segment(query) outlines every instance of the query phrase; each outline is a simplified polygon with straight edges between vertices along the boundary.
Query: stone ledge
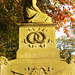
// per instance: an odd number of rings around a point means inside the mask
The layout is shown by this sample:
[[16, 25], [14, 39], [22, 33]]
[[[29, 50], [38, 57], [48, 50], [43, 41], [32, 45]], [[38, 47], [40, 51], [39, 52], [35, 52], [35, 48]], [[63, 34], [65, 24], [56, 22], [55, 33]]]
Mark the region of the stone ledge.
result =
[[50, 58], [48, 59], [52, 58], [52, 59], [56, 58], [60, 58], [59, 52], [58, 49], [50, 46], [49, 48], [36, 48], [38, 49], [34, 48], [35, 49], [29, 48], [19, 48], [17, 52], [17, 58], [37, 58], [35, 59], [40, 58], [38, 59], [43, 58], [41, 59], [46, 58], [46, 59]]
[[1, 69], [4, 69], [5, 71], [2, 70], [2, 74], [0, 75], [15, 75], [13, 74], [18, 75], [35, 75], [33, 74], [38, 75], [75, 75], [75, 71], [74, 68], [75, 64], [74, 63], [68, 64], [67, 65], [67, 61], [66, 63], [65, 60], [54, 58], [56, 59], [17, 59], [10, 61], [9, 61], [7, 65], [2, 65], [6, 67]]
[[18, 26], [56, 26], [56, 23], [52, 23], [40, 22], [34, 22], [32, 23], [17, 23]]

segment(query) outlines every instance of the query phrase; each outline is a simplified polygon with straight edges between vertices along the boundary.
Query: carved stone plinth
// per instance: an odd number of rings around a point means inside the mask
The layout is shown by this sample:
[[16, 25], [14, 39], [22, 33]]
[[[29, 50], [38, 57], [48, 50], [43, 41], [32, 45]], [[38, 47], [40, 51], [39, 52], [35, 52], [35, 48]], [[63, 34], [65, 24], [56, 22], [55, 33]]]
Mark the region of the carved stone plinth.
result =
[[19, 29], [19, 48], [17, 52], [17, 59], [10, 61], [8, 61], [5, 57], [1, 57], [2, 64], [1, 65], [1, 75], [75, 75], [75, 59], [74, 57], [71, 63], [72, 64], [68, 64], [65, 59], [63, 61], [60, 57], [59, 52], [56, 47], [55, 31], [55, 24], [45, 23], [18, 23]]
[[3, 58], [4, 63], [0, 66], [2, 67], [1, 71], [1, 75], [75, 75], [75, 61], [74, 60], [70, 63], [72, 64], [67, 64], [65, 61], [65, 60], [60, 59], [56, 58], [54, 59], [17, 59], [10, 61], [7, 62], [6, 60], [5, 62]]
[[19, 50], [17, 52], [17, 58], [50, 58], [59, 57], [59, 53], [56, 47], [56, 40], [55, 37], [56, 39], [55, 34], [55, 28], [56, 24], [50, 23], [52, 24], [48, 23], [18, 23], [19, 29]]

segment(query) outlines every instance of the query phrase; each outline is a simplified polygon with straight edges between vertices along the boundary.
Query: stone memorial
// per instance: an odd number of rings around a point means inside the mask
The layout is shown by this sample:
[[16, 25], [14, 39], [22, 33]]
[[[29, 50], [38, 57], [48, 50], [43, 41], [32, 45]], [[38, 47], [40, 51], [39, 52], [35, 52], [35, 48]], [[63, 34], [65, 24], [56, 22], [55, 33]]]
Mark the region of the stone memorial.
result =
[[[9, 62], [7, 58], [3, 57], [1, 57], [2, 64], [1, 65], [1, 75], [75, 75], [75, 61], [74, 57], [69, 65], [65, 60], [64, 58], [64, 60], [60, 58], [60, 54], [57, 48], [56, 47], [55, 27], [57, 25], [54, 23], [52, 23], [52, 19], [48, 16], [40, 11], [36, 5], [36, 0], [26, 0], [26, 2], [24, 7], [24, 11], [25, 17], [24, 15], [25, 21], [25, 23], [17, 23], [17, 24], [19, 27], [19, 48], [16, 54], [16, 59], [10, 61]], [[29, 5], [31, 6], [28, 6]]]

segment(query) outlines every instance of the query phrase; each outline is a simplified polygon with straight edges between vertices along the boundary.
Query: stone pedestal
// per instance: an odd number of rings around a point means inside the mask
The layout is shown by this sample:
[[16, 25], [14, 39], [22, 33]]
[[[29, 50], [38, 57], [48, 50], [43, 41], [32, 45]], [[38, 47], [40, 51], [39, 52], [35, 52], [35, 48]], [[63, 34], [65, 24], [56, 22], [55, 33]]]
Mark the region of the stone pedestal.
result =
[[17, 58], [50, 58], [59, 57], [59, 53], [56, 47], [56, 41], [55, 32], [55, 28], [56, 24], [51, 23], [53, 24], [47, 23], [20, 23], [18, 24], [19, 28], [19, 50], [17, 52]]
[[67, 62], [66, 62], [64, 58], [64, 60], [60, 59], [59, 52], [56, 47], [55, 31], [55, 24], [45, 23], [18, 23], [19, 29], [19, 48], [16, 55], [16, 59], [11, 61], [9, 61], [4, 57], [0, 58], [2, 59], [1, 70], [1, 75], [75, 75], [75, 60], [72, 60], [71, 64], [67, 64]]
[[[9, 63], [4, 63], [0, 66], [2, 66], [1, 71], [1, 75], [75, 75], [75, 60], [72, 61], [71, 64], [67, 64], [65, 61], [65, 60], [60, 59], [56, 58], [54, 59], [17, 59], [7, 62]], [[6, 62], [5, 60], [4, 62]]]

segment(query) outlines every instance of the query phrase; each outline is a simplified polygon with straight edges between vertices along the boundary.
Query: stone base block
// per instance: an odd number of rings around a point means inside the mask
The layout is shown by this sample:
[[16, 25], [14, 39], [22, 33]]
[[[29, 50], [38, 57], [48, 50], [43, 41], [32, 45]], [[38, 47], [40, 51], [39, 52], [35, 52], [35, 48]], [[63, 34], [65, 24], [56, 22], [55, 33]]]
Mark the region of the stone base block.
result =
[[2, 70], [1, 73], [1, 75], [75, 75], [75, 64], [73, 60], [71, 63], [72, 64], [67, 64], [67, 62], [65, 62], [65, 60], [54, 58], [56, 59], [17, 59], [10, 61], [6, 64], [2, 64], [2, 66], [3, 66], [1, 70]]

